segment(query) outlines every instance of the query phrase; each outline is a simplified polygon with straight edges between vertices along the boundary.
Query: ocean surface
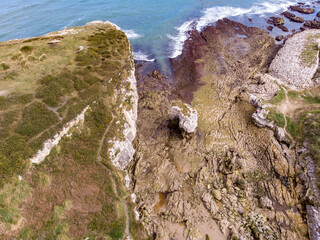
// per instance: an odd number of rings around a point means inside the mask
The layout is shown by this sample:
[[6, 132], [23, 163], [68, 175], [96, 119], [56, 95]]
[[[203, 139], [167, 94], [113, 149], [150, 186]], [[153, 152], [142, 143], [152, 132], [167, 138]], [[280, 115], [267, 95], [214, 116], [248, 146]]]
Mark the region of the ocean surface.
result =
[[[179, 0], [0, 0], [0, 41], [37, 36], [70, 27], [82, 25], [94, 20], [107, 20], [116, 24], [127, 34], [133, 47], [135, 59], [140, 60], [158, 60], [178, 56], [181, 52], [183, 43], [187, 36], [186, 32], [194, 27], [200, 30], [205, 26], [213, 23], [219, 19], [226, 17], [251, 25], [262, 27], [267, 26], [265, 18], [284, 11], [288, 6], [302, 0]], [[251, 23], [248, 18], [255, 19]]]

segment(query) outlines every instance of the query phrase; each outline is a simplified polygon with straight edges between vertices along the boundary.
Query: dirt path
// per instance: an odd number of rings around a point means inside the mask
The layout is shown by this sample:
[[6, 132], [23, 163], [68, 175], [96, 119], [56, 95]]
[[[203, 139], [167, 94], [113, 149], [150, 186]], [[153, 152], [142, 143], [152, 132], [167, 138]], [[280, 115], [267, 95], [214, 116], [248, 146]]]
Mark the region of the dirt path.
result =
[[290, 105], [290, 101], [289, 101], [287, 89], [286, 89], [283, 87], [282, 87], [285, 92], [285, 98], [286, 96], [285, 103], [286, 104], [280, 106], [283, 106], [282, 110], [283, 116], [284, 114], [285, 123], [284, 128], [283, 128], [286, 135], [288, 135], [291, 139], [291, 140], [293, 139], [291, 135], [290, 136], [290, 132], [289, 134], [286, 129], [287, 127], [287, 112]]
[[119, 197], [115, 181], [110, 170], [101, 162], [101, 152], [104, 141], [107, 134], [110, 128], [114, 121], [114, 116], [112, 112], [111, 111], [112, 117], [112, 119], [110, 123], [106, 129], [100, 142], [97, 156], [98, 162], [105, 168], [106, 168], [111, 178], [114, 191], [115, 195], [120, 199], [124, 207], [126, 215], [126, 223], [125, 234], [130, 237], [125, 239], [131, 239], [130, 236], [130, 230], [129, 232], [130, 226], [128, 209], [127, 205], [125, 201]]

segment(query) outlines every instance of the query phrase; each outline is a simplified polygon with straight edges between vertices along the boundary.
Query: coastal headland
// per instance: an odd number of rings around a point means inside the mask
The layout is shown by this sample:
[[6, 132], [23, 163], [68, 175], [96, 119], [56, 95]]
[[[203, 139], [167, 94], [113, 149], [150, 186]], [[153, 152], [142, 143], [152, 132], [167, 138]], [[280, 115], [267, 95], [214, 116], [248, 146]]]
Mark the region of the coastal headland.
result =
[[131, 46], [124, 32], [110, 22], [95, 21], [84, 26], [66, 29], [39, 37], [8, 41], [0, 44], [0, 239], [186, 239], [190, 240], [251, 239], [320, 239], [319, 191], [320, 163], [320, 113], [319, 54], [320, 32], [317, 19], [306, 21], [296, 14], [316, 14], [309, 5], [298, 4], [282, 14], [267, 20], [269, 25], [287, 33], [284, 18], [301, 25], [298, 29], [285, 36], [271, 36], [269, 30], [248, 26], [225, 18], [199, 30], [192, 29], [180, 55], [170, 60], [172, 74], [168, 76], [150, 62], [134, 61]]

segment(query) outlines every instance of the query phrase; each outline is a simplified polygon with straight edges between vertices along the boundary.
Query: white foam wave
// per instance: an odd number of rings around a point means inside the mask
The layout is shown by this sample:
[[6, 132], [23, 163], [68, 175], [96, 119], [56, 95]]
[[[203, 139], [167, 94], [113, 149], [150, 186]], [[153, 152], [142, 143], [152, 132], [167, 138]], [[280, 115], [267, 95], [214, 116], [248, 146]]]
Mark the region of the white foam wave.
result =
[[133, 31], [135, 30], [122, 30], [127, 36], [128, 39], [136, 39], [141, 37], [143, 36], [137, 33]]
[[135, 60], [145, 61], [152, 62], [156, 60], [154, 59], [149, 59], [148, 56], [140, 51], [136, 52], [133, 52], [133, 55]]
[[192, 28], [196, 26], [193, 25], [197, 22], [194, 20], [190, 20], [181, 25], [181, 26], [177, 28], [178, 32], [178, 34], [177, 36], [173, 36], [169, 34], [167, 34], [167, 37], [173, 41], [172, 44], [172, 50], [173, 50], [171, 58], [177, 57], [177, 56], [181, 54], [185, 40], [187, 40], [188, 36], [188, 31], [192, 30]]
[[172, 52], [171, 58], [174, 58], [181, 54], [185, 40], [187, 40], [188, 36], [187, 32], [195, 28], [199, 31], [204, 27], [215, 22], [220, 19], [245, 15], [256, 15], [263, 16], [267, 14], [279, 12], [287, 9], [291, 5], [295, 4], [299, 0], [293, 0], [289, 1], [285, 0], [274, 0], [270, 2], [255, 3], [251, 8], [242, 8], [227, 6], [218, 6], [207, 9], [203, 11], [203, 16], [197, 19], [190, 20], [184, 23], [179, 27], [176, 28], [178, 32], [177, 36], [167, 35], [169, 39], [173, 40], [171, 48]]

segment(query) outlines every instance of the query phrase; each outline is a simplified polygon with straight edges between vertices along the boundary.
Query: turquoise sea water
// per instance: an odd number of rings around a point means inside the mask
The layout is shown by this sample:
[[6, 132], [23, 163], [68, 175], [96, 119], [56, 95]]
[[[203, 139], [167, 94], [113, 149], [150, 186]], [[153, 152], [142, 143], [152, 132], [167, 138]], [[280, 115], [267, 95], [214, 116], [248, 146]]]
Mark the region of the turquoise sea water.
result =
[[[68, 27], [83, 25], [90, 21], [97, 20], [108, 20], [116, 24], [126, 32], [133, 46], [135, 58], [148, 60], [158, 59], [177, 56], [181, 51], [183, 41], [187, 38], [186, 31], [193, 27], [200, 29], [206, 25], [212, 23], [221, 18], [226, 17], [234, 18], [239, 21], [249, 23], [247, 19], [250, 18], [266, 17], [271, 14], [278, 13], [284, 10], [290, 5], [298, 1], [294, 0], [174, 0], [0, 0], [0, 41], [21, 38], [37, 36]], [[261, 25], [265, 24], [265, 20], [260, 22]]]

